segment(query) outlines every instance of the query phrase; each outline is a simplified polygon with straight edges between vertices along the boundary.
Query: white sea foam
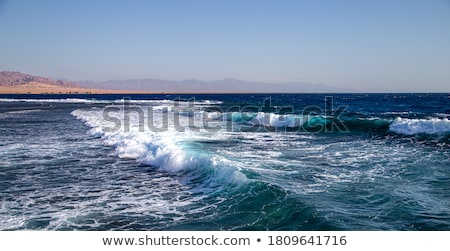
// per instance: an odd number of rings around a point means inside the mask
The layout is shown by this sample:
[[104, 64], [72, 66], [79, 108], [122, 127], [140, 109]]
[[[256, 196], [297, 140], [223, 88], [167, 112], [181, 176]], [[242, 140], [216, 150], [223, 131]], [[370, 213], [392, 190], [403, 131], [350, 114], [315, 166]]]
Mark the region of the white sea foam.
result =
[[13, 116], [15, 116], [25, 114], [34, 113], [42, 111], [41, 109], [30, 109], [28, 110], [24, 110], [12, 111], [4, 112], [0, 113], [0, 119], [7, 118]]
[[54, 99], [27, 99], [7, 98], [0, 98], [0, 102], [22, 102], [43, 103], [84, 103], [88, 104], [95, 103], [111, 103], [111, 101], [104, 100], [86, 99], [74, 98]]
[[413, 119], [401, 118], [399, 117], [394, 120], [390, 126], [390, 130], [396, 133], [408, 135], [421, 134], [427, 134], [442, 135], [450, 133], [450, 121], [446, 118], [438, 119], [440, 118], [422, 119]]
[[207, 119], [208, 118], [215, 120], [228, 120], [239, 123], [246, 123], [251, 124], [256, 126], [279, 127], [299, 127], [303, 125], [304, 119], [302, 115], [294, 114], [280, 114], [260, 112], [255, 113], [251, 112], [232, 112], [221, 114], [216, 112], [208, 113]]
[[172, 105], [176, 104], [179, 106], [200, 106], [222, 104], [222, 101], [212, 100], [204, 100], [180, 101], [164, 99], [162, 100], [137, 100], [121, 99], [113, 100], [91, 99], [78, 98], [44, 99], [30, 99], [8, 98], [0, 98], [0, 102], [19, 102], [42, 103], [73, 103], [96, 104], [110, 104], [108, 103], [117, 104], [121, 104], [125, 103], [134, 104], [161, 104]]
[[36, 112], [43, 111], [40, 109], [28, 109], [30, 110], [26, 110], [12, 111], [6, 112], [4, 113], [11, 114], [23, 114]]
[[253, 121], [253, 123], [257, 125], [261, 125], [273, 127], [299, 127], [303, 125], [303, 117], [300, 115], [285, 115], [281, 114], [267, 113], [259, 112]]

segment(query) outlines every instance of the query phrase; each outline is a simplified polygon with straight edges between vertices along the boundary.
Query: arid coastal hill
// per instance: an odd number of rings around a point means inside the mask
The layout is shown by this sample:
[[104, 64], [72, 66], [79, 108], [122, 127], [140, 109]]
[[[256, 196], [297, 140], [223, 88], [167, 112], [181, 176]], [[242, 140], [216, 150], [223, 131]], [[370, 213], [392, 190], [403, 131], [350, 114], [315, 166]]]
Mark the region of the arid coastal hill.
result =
[[45, 77], [35, 76], [14, 71], [0, 71], [0, 94], [72, 94], [89, 94], [112, 93], [121, 93], [127, 91], [95, 89], [85, 87], [81, 87], [74, 83], [69, 81], [59, 80], [55, 80]]
[[61, 93], [91, 93], [92, 90], [85, 88], [79, 87], [73, 83], [67, 81], [59, 80], [55, 80], [48, 78], [26, 74], [20, 72], [10, 71], [0, 71], [0, 93], [7, 94], [5, 93], [16, 94], [37, 94], [52, 93], [56, 94]]
[[0, 86], [24, 86], [28, 85], [37, 84], [51, 85], [61, 87], [77, 87], [72, 83], [67, 81], [59, 80], [55, 80], [48, 78], [36, 76], [31, 75], [13, 71], [0, 71]]

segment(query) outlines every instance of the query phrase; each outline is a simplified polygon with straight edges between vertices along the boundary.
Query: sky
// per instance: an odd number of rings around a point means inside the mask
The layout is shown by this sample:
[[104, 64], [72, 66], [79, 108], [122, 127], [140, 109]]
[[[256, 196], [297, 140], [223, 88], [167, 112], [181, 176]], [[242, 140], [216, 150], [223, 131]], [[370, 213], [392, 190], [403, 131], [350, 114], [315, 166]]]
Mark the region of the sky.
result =
[[153, 78], [171, 80], [195, 79], [210, 80], [233, 78], [250, 81], [273, 82], [304, 82], [320, 84], [357, 91], [378, 92], [400, 91], [409, 92], [450, 92], [450, 0], [281, 0], [224, 0], [220, 1], [200, 0], [96, 1], [70, 0], [0, 0], [0, 70], [13, 70], [35, 75], [72, 80], [99, 80]]

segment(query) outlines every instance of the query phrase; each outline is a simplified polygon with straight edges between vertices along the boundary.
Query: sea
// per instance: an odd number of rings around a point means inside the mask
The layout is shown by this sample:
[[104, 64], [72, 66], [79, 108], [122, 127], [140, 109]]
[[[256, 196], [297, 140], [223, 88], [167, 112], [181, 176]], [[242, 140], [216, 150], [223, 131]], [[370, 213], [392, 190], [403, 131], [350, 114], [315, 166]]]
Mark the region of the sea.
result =
[[0, 230], [321, 230], [450, 230], [450, 94], [394, 94], [132, 94], [98, 95], [94, 94], [42, 95], [0, 95]]

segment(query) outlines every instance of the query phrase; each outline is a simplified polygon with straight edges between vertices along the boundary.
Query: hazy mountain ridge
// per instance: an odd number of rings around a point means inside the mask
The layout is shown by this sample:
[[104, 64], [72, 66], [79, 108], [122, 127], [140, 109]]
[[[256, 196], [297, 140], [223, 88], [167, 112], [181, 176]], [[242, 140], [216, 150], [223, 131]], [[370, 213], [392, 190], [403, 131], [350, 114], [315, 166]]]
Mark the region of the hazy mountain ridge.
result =
[[306, 92], [341, 92], [345, 90], [320, 84], [304, 83], [300, 82], [272, 83], [245, 81], [229, 78], [228, 79], [209, 81], [195, 80], [196, 79], [177, 81], [173, 81], [157, 79], [138, 79], [120, 80], [98, 81], [82, 81], [76, 82], [79, 86], [91, 88], [118, 90], [148, 91], [159, 92], [190, 92], [213, 93], [237, 93], [241, 92], [248, 93], [256, 92], [271, 93]]
[[297, 82], [275, 83], [270, 83], [250, 81], [246, 81], [230, 78], [220, 80], [206, 81], [198, 80], [194, 79], [178, 81], [174, 81], [158, 79], [137, 79], [119, 80], [97, 81], [79, 81], [55, 80], [51, 78], [36, 76], [15, 71], [0, 71], [0, 87], [5, 88], [13, 88], [17, 87], [22, 88], [37, 87], [53, 88], [57, 87], [64, 88], [82, 88], [117, 91], [117, 90], [126, 91], [166, 93], [257, 93], [299, 93], [330, 92], [344, 92], [346, 90], [319, 84]]

